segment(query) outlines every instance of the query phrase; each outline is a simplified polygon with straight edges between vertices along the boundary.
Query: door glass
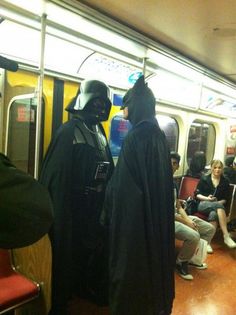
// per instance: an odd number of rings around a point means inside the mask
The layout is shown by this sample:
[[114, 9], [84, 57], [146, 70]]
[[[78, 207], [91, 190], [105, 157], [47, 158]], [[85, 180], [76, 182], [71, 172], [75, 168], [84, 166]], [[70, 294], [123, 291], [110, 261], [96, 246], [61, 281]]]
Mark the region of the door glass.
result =
[[216, 132], [214, 127], [213, 124], [207, 123], [202, 121], [198, 121], [196, 120], [191, 124], [189, 132], [188, 143], [187, 155], [188, 165], [189, 165], [191, 160], [196, 151], [204, 152], [206, 156], [206, 165], [210, 164], [210, 163], [213, 158], [215, 147]]
[[34, 176], [35, 158], [35, 149], [36, 127], [37, 100], [36, 98], [26, 98], [24, 99], [18, 99], [14, 101], [10, 106], [9, 118], [8, 127], [7, 152], [6, 152], [8, 156], [16, 167]]

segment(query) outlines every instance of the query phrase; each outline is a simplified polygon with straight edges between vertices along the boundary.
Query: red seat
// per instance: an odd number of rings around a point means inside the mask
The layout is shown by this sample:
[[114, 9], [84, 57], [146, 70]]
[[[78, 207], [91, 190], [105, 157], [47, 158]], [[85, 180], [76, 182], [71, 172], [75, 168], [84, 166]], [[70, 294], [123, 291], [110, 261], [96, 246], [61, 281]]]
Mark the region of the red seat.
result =
[[[188, 197], [194, 197], [194, 192], [200, 179], [198, 178], [191, 177], [187, 176], [183, 176], [180, 185], [179, 195], [179, 199], [183, 200], [187, 200]], [[207, 221], [207, 216], [201, 213], [195, 211], [194, 216], [200, 217], [199, 218], [204, 220]]]
[[188, 197], [192, 197], [194, 196], [194, 192], [196, 188], [199, 181], [199, 178], [191, 177], [187, 176], [183, 176], [181, 180], [180, 186], [179, 189], [179, 199], [183, 199], [184, 200], [188, 199]]
[[208, 216], [204, 214], [199, 212], [196, 212], [195, 211], [194, 216], [196, 216], [201, 219], [207, 221], [208, 221]]
[[181, 180], [179, 192], [179, 199], [185, 200], [189, 197], [191, 196], [192, 197], [194, 196], [194, 192], [196, 188], [199, 181], [199, 180], [200, 179], [187, 176], [183, 176]]
[[[189, 196], [194, 197], [194, 192], [196, 188], [199, 181], [199, 180], [200, 179], [187, 176], [183, 176], [181, 180], [179, 192], [179, 199], [184, 200], [186, 200]], [[236, 194], [236, 185], [230, 184], [229, 194], [229, 198], [226, 207], [226, 214], [230, 216], [233, 210], [234, 199]], [[208, 217], [202, 213], [196, 212], [194, 215], [206, 221]]]
[[30, 280], [16, 271], [11, 264], [10, 253], [7, 249], [0, 249], [0, 314], [3, 314], [11, 310], [15, 309], [21, 305], [26, 303], [39, 296], [40, 288], [38, 284]]

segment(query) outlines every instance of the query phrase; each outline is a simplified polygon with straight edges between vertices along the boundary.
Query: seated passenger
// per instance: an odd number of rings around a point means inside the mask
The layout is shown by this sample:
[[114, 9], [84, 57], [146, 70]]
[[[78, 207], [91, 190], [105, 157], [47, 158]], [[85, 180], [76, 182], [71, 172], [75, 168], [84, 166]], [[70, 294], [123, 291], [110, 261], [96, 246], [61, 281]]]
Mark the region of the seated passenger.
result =
[[196, 198], [200, 200], [198, 207], [198, 212], [202, 213], [208, 216], [208, 221], [216, 228], [219, 222], [220, 227], [222, 231], [224, 238], [224, 243], [230, 248], [236, 248], [236, 243], [233, 241], [228, 232], [227, 227], [225, 208], [229, 192], [229, 182], [223, 175], [223, 165], [222, 161], [218, 160], [213, 160], [211, 163], [211, 170], [209, 174], [202, 176], [197, 186], [196, 194]]
[[189, 176], [197, 178], [200, 178], [204, 173], [205, 168], [206, 164], [206, 157], [204, 152], [202, 151], [196, 151], [191, 160], [189, 168], [186, 175]]
[[224, 170], [224, 176], [228, 179], [230, 183], [235, 184], [236, 184], [236, 157], [233, 155], [229, 156], [225, 159], [225, 166], [223, 172]]
[[[188, 216], [185, 211], [182, 207], [179, 199], [178, 198], [178, 190], [177, 186], [174, 181], [175, 207], [175, 235], [176, 239], [183, 241], [183, 245], [177, 257], [176, 262], [176, 269], [179, 275], [184, 279], [188, 280], [192, 280], [193, 276], [189, 273], [188, 268], [189, 265], [192, 265], [199, 269], [206, 269], [208, 264], [197, 265], [191, 264], [190, 261], [194, 253], [199, 242], [200, 238], [205, 239], [208, 243], [208, 253], [212, 253], [213, 251], [210, 244], [215, 232], [215, 228], [207, 222], [197, 217], [193, 216]], [[173, 175], [179, 167], [180, 157], [178, 153], [172, 151], [171, 156], [171, 160]]]
[[53, 221], [53, 209], [51, 200], [48, 191], [36, 180], [28, 174], [16, 168], [8, 158], [8, 157], [0, 153], [0, 212], [1, 216], [0, 223], [0, 248], [10, 249], [24, 247], [33, 244], [45, 235], [49, 230]]

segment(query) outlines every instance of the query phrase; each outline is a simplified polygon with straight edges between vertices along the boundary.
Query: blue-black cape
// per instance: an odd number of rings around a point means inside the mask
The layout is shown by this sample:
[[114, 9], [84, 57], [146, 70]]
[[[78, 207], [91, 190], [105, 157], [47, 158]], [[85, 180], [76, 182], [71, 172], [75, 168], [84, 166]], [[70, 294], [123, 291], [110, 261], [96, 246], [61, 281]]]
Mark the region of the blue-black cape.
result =
[[132, 90], [129, 90], [124, 99], [129, 111], [129, 119], [134, 126], [124, 140], [119, 159], [112, 177], [108, 185], [106, 193], [106, 202], [107, 222], [109, 227], [110, 251], [109, 265], [110, 279], [110, 307], [112, 315], [144, 315], [170, 314], [174, 297], [174, 264], [175, 260], [174, 223], [173, 179], [168, 145], [165, 136], [154, 117], [155, 113], [155, 100], [149, 90], [142, 86], [141, 78], [136, 83]]

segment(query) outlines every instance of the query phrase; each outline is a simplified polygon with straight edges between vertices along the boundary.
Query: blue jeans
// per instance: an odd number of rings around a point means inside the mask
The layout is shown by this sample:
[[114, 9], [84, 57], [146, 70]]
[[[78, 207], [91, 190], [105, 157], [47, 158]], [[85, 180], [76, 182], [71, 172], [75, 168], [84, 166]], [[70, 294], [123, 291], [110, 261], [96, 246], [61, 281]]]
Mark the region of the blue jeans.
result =
[[208, 216], [208, 220], [209, 222], [214, 221], [218, 221], [218, 215], [216, 211], [216, 210], [220, 208], [221, 209], [225, 209], [223, 205], [220, 203], [216, 201], [200, 201], [199, 205], [198, 206], [198, 212], [199, 212], [207, 216]]

